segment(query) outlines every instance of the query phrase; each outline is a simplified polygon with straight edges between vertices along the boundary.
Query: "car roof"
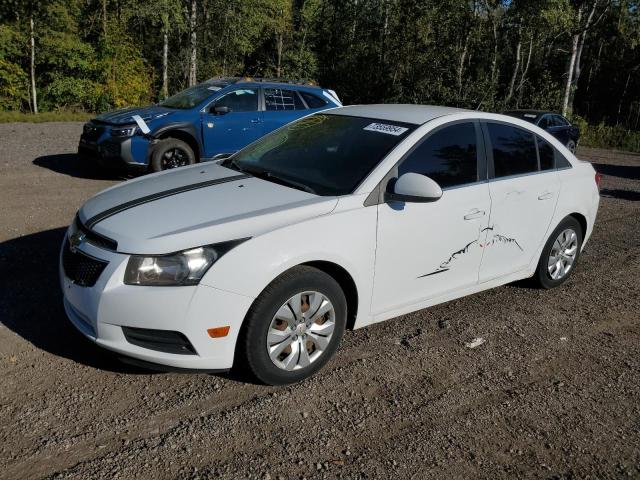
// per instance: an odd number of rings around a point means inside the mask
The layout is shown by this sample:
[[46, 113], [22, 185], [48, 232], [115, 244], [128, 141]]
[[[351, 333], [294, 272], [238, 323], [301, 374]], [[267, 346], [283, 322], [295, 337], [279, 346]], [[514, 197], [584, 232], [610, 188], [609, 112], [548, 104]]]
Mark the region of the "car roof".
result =
[[533, 115], [537, 117], [548, 114], [562, 116], [561, 114], [556, 112], [544, 110], [529, 110], [520, 109], [516, 110], [512, 110], [506, 111], [503, 114], [512, 116], [523, 117]]
[[470, 112], [470, 110], [448, 107], [428, 105], [400, 104], [375, 104], [373, 105], [359, 105], [343, 107], [338, 109], [331, 110], [330, 113], [340, 115], [361, 117], [414, 124], [419, 125], [439, 117], [465, 112]]
[[214, 85], [224, 87], [234, 84], [251, 85], [276, 86], [297, 86], [320, 89], [321, 87], [308, 80], [299, 80], [275, 78], [249, 77], [214, 77], [202, 83], [209, 85]]

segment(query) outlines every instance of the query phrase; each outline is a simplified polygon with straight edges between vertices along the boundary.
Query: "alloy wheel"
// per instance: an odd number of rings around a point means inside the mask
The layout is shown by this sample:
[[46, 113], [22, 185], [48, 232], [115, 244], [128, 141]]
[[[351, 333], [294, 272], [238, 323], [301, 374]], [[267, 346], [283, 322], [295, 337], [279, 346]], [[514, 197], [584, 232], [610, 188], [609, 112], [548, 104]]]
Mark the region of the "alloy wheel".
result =
[[316, 291], [305, 291], [295, 295], [282, 305], [276, 313], [271, 322], [267, 333], [266, 346], [268, 354], [274, 365], [283, 370], [289, 371], [302, 369], [316, 361], [323, 355], [330, 344], [335, 327], [336, 314], [334, 307], [329, 299], [321, 293]]
[[550, 252], [548, 262], [548, 271], [549, 275], [552, 280], [559, 280], [565, 277], [571, 269], [576, 259], [578, 252], [578, 237], [576, 233], [573, 229], [569, 228], [562, 231], [555, 240]]
[[189, 158], [186, 152], [180, 148], [171, 148], [165, 152], [162, 156], [162, 165], [163, 169], [170, 169], [185, 166], [189, 164]]

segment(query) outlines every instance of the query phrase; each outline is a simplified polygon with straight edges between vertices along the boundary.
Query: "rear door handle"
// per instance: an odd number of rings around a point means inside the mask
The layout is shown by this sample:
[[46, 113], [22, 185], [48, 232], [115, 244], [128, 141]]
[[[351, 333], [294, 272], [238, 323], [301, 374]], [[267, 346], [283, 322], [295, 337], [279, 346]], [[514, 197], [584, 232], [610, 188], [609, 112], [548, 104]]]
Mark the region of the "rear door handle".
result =
[[546, 192], [538, 196], [538, 200], [544, 200], [551, 199], [554, 195], [554, 193], [552, 192]]
[[253, 119], [252, 118], [251, 123], [260, 123], [260, 119]]
[[465, 220], [470, 220], [480, 218], [486, 214], [486, 212], [481, 210], [475, 209], [474, 209], [469, 213], [463, 216]]

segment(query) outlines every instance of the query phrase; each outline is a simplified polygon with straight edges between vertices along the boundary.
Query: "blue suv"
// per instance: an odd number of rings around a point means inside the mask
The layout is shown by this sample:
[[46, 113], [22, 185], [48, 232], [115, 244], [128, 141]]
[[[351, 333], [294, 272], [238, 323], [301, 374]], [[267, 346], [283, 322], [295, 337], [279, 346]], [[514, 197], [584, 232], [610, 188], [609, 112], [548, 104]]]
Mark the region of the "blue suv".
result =
[[97, 159], [102, 166], [125, 167], [130, 170], [145, 170], [159, 171], [224, 157], [237, 151], [255, 140], [277, 128], [301, 117], [321, 110], [342, 106], [334, 91], [299, 82], [272, 81], [267, 79], [229, 78], [215, 78], [187, 89], [156, 105], [140, 108], [129, 108], [102, 114], [84, 125], [78, 149], [79, 156]]

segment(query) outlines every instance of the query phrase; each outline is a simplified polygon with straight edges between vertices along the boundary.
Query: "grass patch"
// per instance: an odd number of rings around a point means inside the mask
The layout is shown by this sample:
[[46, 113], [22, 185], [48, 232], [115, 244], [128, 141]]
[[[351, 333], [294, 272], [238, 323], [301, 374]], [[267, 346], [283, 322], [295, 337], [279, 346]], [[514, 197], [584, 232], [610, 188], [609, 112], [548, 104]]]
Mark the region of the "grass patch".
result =
[[640, 131], [629, 130], [620, 125], [616, 126], [608, 126], [602, 123], [595, 125], [590, 125], [583, 119], [578, 117], [573, 120], [579, 126], [581, 133], [580, 140], [580, 144], [584, 146], [597, 148], [612, 149], [633, 152], [640, 152]]
[[86, 121], [96, 115], [86, 112], [67, 112], [63, 111], [55, 112], [44, 112], [36, 115], [28, 113], [5, 111], [0, 111], [0, 123], [26, 122], [29, 123], [56, 122]]

